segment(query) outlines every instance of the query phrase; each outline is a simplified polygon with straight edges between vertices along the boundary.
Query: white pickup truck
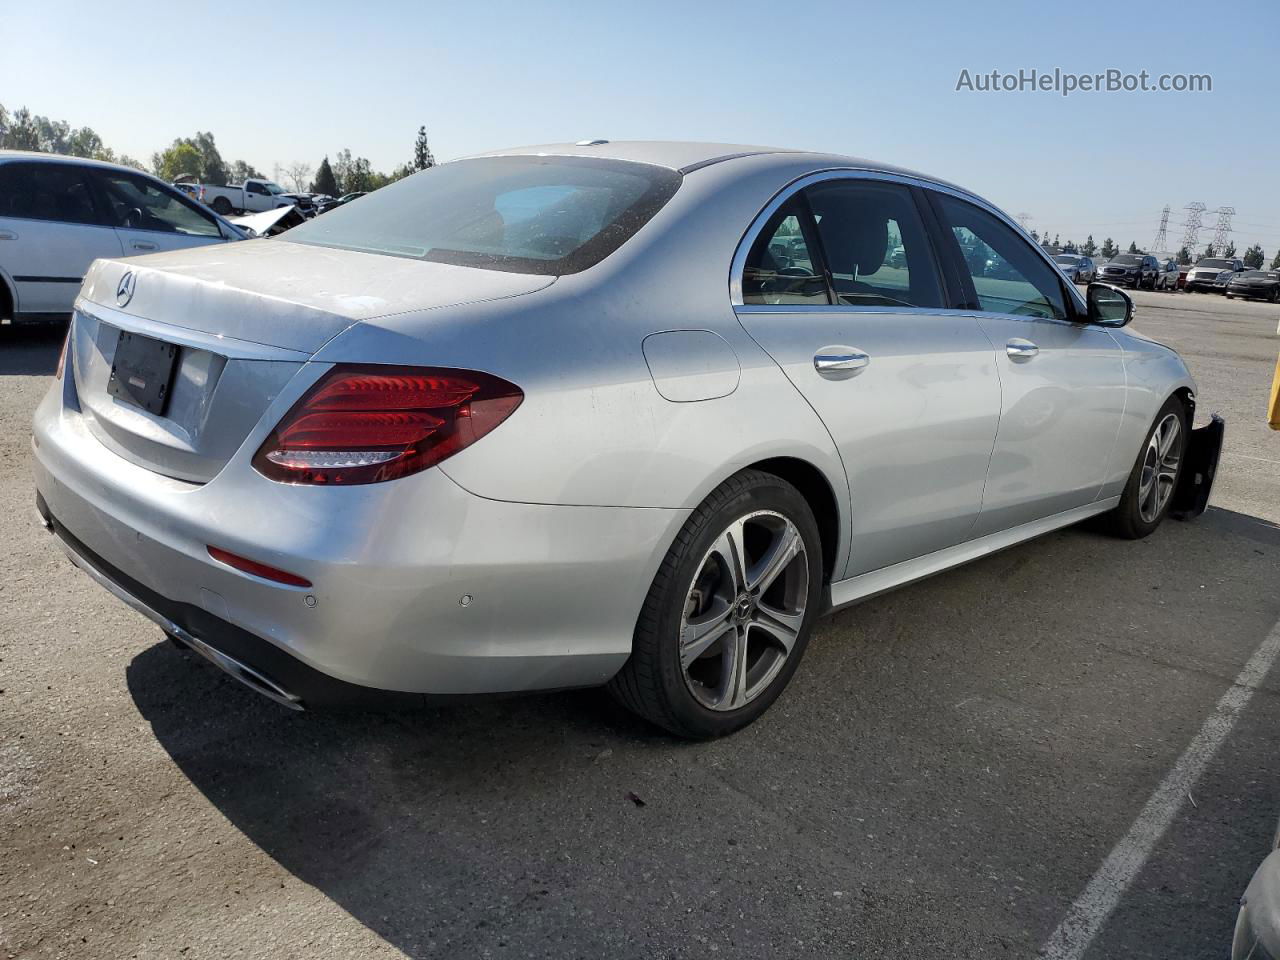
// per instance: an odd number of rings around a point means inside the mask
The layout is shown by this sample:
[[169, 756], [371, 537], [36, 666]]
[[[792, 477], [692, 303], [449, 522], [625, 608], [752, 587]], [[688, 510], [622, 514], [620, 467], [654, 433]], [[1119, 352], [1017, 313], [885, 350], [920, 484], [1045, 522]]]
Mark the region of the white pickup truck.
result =
[[311, 206], [310, 198], [286, 192], [282, 187], [271, 181], [256, 179], [246, 179], [243, 184], [223, 185], [195, 185], [197, 198], [222, 216], [227, 216], [233, 213], [255, 213], [293, 205], [300, 207], [300, 211], [308, 213]]

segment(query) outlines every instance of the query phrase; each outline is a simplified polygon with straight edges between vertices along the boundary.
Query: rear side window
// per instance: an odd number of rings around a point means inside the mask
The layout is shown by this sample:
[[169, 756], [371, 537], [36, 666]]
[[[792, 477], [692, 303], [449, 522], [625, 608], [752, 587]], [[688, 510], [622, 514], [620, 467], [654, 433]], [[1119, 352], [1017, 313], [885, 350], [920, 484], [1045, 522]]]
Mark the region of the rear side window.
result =
[[816, 262], [816, 256], [804, 229], [807, 213], [799, 199], [794, 199], [776, 212], [755, 240], [745, 265], [743, 277], [743, 304], [830, 304], [826, 280]]
[[943, 223], [951, 230], [959, 246], [981, 310], [987, 312], [1047, 318], [1066, 319], [1068, 315], [1062, 286], [1057, 273], [1041, 256], [1033, 246], [995, 216], [973, 204], [944, 194], [934, 193]]
[[597, 158], [516, 156], [455, 161], [420, 172], [291, 229], [281, 240], [520, 273], [556, 275], [580, 272], [599, 262], [633, 236], [674, 194], [682, 179], [676, 171], [653, 165]]
[[942, 298], [932, 251], [912, 195], [905, 186], [877, 181], [851, 179], [820, 182], [805, 191], [838, 301], [848, 306], [942, 307]]
[[85, 170], [71, 163], [17, 163], [0, 164], [0, 216], [81, 224], [95, 224], [99, 222]]
[[108, 170], [98, 170], [95, 175], [108, 208], [110, 220], [114, 226], [204, 237], [219, 237], [220, 233], [217, 223], [208, 215], [201, 212], [176, 190], [165, 188], [141, 176]]

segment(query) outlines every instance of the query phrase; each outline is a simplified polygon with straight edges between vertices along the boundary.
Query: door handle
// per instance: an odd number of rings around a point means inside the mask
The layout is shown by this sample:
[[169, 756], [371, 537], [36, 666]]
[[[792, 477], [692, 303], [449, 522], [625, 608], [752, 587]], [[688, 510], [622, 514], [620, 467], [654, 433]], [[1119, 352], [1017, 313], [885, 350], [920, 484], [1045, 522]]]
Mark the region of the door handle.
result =
[[1035, 343], [1022, 338], [1013, 338], [1006, 343], [1006, 352], [1011, 359], [1021, 362], [1029, 360], [1039, 354], [1039, 348]]
[[12, 231], [4, 230], [0, 230], [0, 240], [14, 240], [18, 239], [18, 235]]
[[146, 251], [153, 251], [157, 249], [157, 245], [155, 243], [147, 241], [132, 241], [132, 249]]
[[868, 366], [871, 358], [868, 354], [856, 348], [836, 345], [822, 348], [814, 357], [814, 367], [820, 376], [833, 380], [844, 380], [856, 375]]

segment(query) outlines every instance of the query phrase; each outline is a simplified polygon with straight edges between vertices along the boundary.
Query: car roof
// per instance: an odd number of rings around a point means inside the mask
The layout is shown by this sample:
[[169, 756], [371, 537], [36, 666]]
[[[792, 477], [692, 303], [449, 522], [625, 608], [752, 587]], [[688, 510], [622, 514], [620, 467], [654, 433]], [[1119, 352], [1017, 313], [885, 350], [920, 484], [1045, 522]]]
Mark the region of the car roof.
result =
[[129, 171], [135, 173], [143, 173], [149, 176], [153, 175], [130, 166], [87, 158], [67, 155], [42, 152], [5, 149], [0, 149], [0, 162], [8, 160], [21, 160], [57, 163], [71, 163], [99, 167], [105, 169]]
[[941, 179], [909, 169], [854, 156], [769, 146], [729, 143], [681, 141], [637, 141], [585, 140], [573, 143], [554, 143], [497, 150], [473, 155], [477, 157], [506, 156], [570, 156], [597, 157], [658, 165], [686, 174], [704, 167], [748, 157], [776, 157], [780, 164], [792, 164], [799, 158], [809, 158], [816, 169], [826, 167], [847, 167], [909, 177], [953, 188], [964, 193], [971, 192]]

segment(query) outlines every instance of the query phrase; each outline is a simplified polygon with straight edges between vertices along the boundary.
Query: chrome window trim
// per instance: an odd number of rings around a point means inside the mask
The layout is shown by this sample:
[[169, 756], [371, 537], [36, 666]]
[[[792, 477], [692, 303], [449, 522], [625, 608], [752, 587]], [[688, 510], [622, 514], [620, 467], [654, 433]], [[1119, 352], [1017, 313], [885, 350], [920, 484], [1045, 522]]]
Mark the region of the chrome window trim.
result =
[[735, 315], [816, 313], [830, 315], [834, 312], [840, 314], [856, 314], [862, 316], [886, 315], [934, 316], [978, 319], [989, 318], [1005, 319], [1029, 323], [1049, 323], [1067, 327], [1081, 326], [1079, 322], [1061, 318], [1001, 313], [963, 308], [864, 306], [847, 305], [775, 304], [734, 304]]
[[[997, 218], [1037, 251], [1041, 258], [1057, 274], [1062, 275], [1062, 271], [1040, 244], [1033, 240], [1027, 232], [1003, 211], [976, 195], [937, 181], [883, 171], [867, 167], [849, 166], [828, 168], [803, 175], [784, 186], [756, 216], [739, 242], [731, 263], [729, 290], [731, 303], [735, 309], [774, 305], [745, 305], [742, 293], [742, 278], [746, 260], [757, 237], [774, 213], [798, 192], [814, 184], [834, 180], [864, 180], [890, 183], [940, 192], [977, 206]], [[800, 307], [806, 310], [872, 313], [896, 312], [911, 313], [937, 313], [937, 308], [892, 308], [830, 304], [815, 305], [792, 305], [791, 310]], [[1064, 289], [1082, 315], [1087, 313], [1087, 303], [1073, 284], [1065, 283]], [[958, 315], [1011, 316], [1015, 319], [1032, 320], [1047, 319], [969, 310], [947, 309], [946, 313]], [[945, 270], [945, 265], [938, 263], [939, 272]]]

